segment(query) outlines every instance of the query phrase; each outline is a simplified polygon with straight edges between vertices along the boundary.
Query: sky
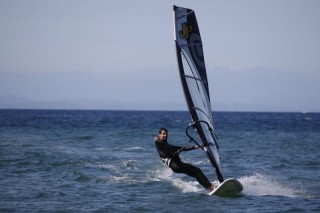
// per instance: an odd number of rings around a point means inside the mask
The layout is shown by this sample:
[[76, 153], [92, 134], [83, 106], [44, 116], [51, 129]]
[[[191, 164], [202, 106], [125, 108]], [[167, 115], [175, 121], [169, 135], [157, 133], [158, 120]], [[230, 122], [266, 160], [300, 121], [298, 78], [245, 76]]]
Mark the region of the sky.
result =
[[320, 112], [320, 1], [314, 0], [244, 0], [240, 1], [234, 0], [173, 1], [125, 0], [110, 1], [100, 0], [58, 0], [54, 1], [32, 0], [0, 0], [0, 108], [109, 109], [160, 110], [187, 110], [178, 72], [173, 34], [173, 5], [191, 8], [196, 12], [202, 38], [213, 110], [224, 111], [279, 111]]

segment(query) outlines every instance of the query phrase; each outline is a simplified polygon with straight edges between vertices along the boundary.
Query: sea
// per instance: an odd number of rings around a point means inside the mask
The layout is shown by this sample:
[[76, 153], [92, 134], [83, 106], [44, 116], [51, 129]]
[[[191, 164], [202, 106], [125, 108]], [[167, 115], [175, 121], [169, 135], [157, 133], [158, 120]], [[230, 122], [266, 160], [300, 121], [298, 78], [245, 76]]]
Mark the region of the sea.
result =
[[[193, 178], [182, 174], [173, 173], [160, 159], [154, 145], [154, 136], [162, 126], [169, 130], [168, 143], [181, 146], [192, 146], [185, 134], [185, 129], [190, 122], [189, 113], [184, 111], [141, 111], [65, 110], [25, 110], [3, 109], [0, 113], [0, 212], [229, 212], [320, 212], [320, 113], [274, 113], [252, 112], [213, 112], [215, 130], [220, 148], [222, 172], [225, 178], [236, 178], [243, 184], [244, 190], [239, 196], [227, 197], [209, 196], [207, 191]], [[214, 171], [202, 149], [180, 153], [183, 161], [198, 166], [214, 184], [218, 183]]]

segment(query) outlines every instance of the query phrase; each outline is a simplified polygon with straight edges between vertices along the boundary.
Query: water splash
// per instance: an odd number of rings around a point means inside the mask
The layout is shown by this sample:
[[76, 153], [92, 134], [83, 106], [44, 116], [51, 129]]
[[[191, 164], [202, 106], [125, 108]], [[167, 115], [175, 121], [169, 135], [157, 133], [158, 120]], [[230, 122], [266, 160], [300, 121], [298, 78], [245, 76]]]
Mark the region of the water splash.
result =
[[[255, 173], [255, 174], [238, 178], [238, 179], [242, 184], [244, 188], [242, 194], [252, 196], [277, 196], [294, 197], [298, 197], [305, 196], [306, 193], [301, 189], [301, 185], [294, 183], [286, 183], [278, 180], [274, 177], [270, 176], [260, 173]], [[165, 180], [184, 193], [196, 193], [207, 194], [207, 191], [196, 181], [191, 180], [189, 181], [184, 180], [183, 177], [178, 174], [177, 175], [168, 168], [163, 168], [165, 169], [155, 170], [149, 179], [153, 181], [161, 181]], [[214, 180], [213, 184], [217, 186], [219, 182]]]
[[174, 173], [171, 169], [167, 168], [162, 168], [164, 169], [156, 170], [154, 175], [154, 177], [158, 177], [153, 179], [159, 181], [164, 180], [171, 183], [173, 186], [177, 188], [184, 193], [193, 193], [191, 192], [200, 193], [204, 193], [206, 192], [200, 184], [196, 181], [186, 181], [182, 179], [182, 175], [185, 175], [183, 174], [174, 174]]
[[296, 186], [296, 188], [280, 181], [276, 180], [276, 178], [266, 175], [260, 173], [256, 173], [250, 176], [246, 176], [239, 178], [239, 181], [243, 184], [244, 190], [243, 189], [243, 194], [247, 195], [260, 196], [271, 195], [276, 196], [297, 197], [300, 193], [301, 195], [301, 190], [298, 190]]

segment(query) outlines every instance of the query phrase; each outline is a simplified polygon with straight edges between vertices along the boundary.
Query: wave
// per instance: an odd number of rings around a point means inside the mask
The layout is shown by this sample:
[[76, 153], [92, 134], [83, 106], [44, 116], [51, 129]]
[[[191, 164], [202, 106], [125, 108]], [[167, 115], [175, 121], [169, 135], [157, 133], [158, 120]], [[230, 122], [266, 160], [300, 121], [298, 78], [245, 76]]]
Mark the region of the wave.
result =
[[136, 146], [136, 147], [125, 148], [124, 150], [129, 151], [141, 151], [146, 150], [142, 147], [140, 147]]
[[81, 136], [76, 136], [76, 138], [82, 141], [92, 140], [96, 137], [89, 135], [79, 135]]

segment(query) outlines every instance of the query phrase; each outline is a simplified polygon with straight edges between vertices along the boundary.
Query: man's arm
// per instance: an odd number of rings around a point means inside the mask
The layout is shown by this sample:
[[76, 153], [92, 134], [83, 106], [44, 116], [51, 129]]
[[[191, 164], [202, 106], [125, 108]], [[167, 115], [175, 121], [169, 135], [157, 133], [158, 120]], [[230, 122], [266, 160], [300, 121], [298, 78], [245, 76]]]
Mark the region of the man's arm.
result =
[[183, 147], [178, 151], [190, 151], [195, 149], [199, 149], [201, 146], [195, 145], [197, 146]]

